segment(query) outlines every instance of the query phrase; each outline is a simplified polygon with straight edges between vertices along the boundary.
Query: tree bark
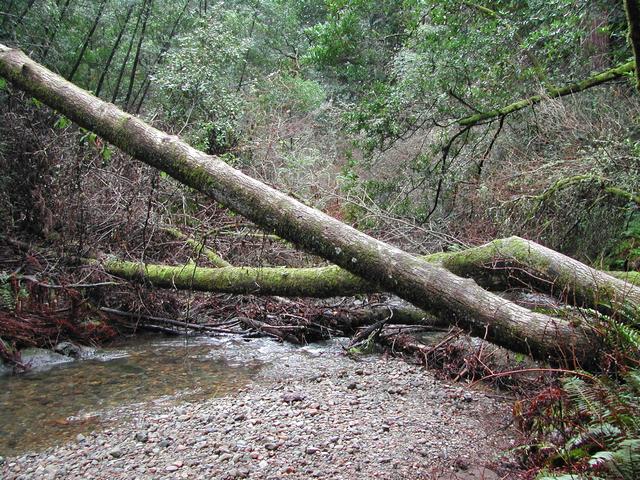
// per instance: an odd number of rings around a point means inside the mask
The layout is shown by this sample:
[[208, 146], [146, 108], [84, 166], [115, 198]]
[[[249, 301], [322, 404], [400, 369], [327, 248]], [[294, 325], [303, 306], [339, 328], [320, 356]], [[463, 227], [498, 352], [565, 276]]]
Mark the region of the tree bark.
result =
[[628, 191], [611, 184], [610, 180], [601, 176], [590, 174], [582, 174], [559, 179], [555, 182], [543, 192], [538, 195], [519, 197], [516, 201], [523, 199], [532, 200], [540, 205], [546, 201], [556, 193], [565, 189], [573, 187], [577, 185], [586, 184], [597, 185], [605, 193], [613, 197], [617, 198], [626, 202], [635, 204], [635, 206], [640, 206], [640, 195]]
[[146, 71], [141, 86], [131, 102], [132, 105], [138, 102], [135, 110], [136, 116], [140, 111], [151, 84], [151, 74], [155, 72], [156, 67], [161, 61], [163, 56], [169, 49], [171, 45], [171, 41], [178, 32], [178, 27], [183, 16], [187, 9], [191, 0], [187, 0], [175, 21], [168, 35], [156, 57], [149, 68]]
[[6, 5], [1, 13], [3, 14], [3, 19], [1, 25], [0, 23], [0, 28], [3, 32], [5, 31], [5, 27], [10, 17], [12, 16], [11, 11], [15, 0], [10, 0], [8, 4]]
[[637, 0], [626, 0], [624, 1], [628, 24], [628, 34], [629, 42], [633, 52], [635, 60], [636, 87], [640, 91], [640, 6]]
[[46, 41], [42, 57], [42, 62], [47, 59], [48, 54], [53, 43], [56, 35], [60, 28], [63, 22], [71, 0], [66, 0], [60, 12], [59, 18], [49, 36]]
[[19, 16], [17, 20], [17, 25], [21, 24], [25, 17], [31, 9], [35, 2], [35, 0], [29, 0], [26, 7], [25, 8]]
[[[506, 290], [512, 288], [532, 288], [560, 298], [566, 302], [607, 312], [629, 305], [640, 305], [640, 289], [632, 284], [633, 280], [628, 283], [605, 272], [596, 270], [571, 258], [530, 241], [517, 237], [510, 237], [458, 252], [437, 253], [421, 257], [425, 262], [442, 267], [459, 276], [472, 279], [479, 285], [490, 290]], [[378, 292], [380, 288], [336, 266], [311, 268], [261, 267], [236, 267], [220, 264], [221, 268], [205, 268], [190, 264], [178, 266], [157, 265], [115, 260], [104, 262], [104, 269], [109, 273], [129, 280], [142, 279], [158, 287], [162, 287], [224, 293], [324, 298]], [[622, 272], [611, 272], [623, 276], [629, 274]]]
[[31, 60], [21, 51], [0, 46], [0, 74], [18, 87], [142, 161], [165, 172], [180, 182], [197, 190], [251, 220], [266, 230], [292, 242], [302, 249], [320, 256], [426, 310], [450, 315], [451, 322], [507, 348], [566, 363], [594, 361], [595, 336], [589, 326], [572, 324], [540, 313], [532, 312], [483, 289], [472, 280], [458, 277], [442, 267], [430, 264], [397, 248], [375, 239], [256, 180], [231, 167], [217, 157], [200, 152], [177, 138], [157, 130], [139, 119], [91, 95]]

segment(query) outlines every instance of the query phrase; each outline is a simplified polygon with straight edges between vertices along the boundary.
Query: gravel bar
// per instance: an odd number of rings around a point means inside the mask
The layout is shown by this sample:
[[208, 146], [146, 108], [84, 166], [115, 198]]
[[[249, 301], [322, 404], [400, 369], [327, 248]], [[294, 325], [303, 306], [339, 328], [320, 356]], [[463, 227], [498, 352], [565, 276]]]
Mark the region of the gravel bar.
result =
[[198, 403], [129, 405], [104, 413], [107, 418], [121, 420], [102, 431], [79, 435], [75, 442], [14, 458], [0, 459], [3, 479], [46, 479], [251, 479], [440, 479], [484, 479], [517, 478], [517, 472], [508, 470], [512, 462], [502, 457], [513, 445], [516, 434], [511, 425], [511, 402], [491, 393], [473, 390], [438, 380], [428, 371], [393, 358], [373, 357], [358, 361], [336, 354], [323, 354], [295, 361], [277, 362], [266, 367], [257, 380], [233, 396], [214, 398]]

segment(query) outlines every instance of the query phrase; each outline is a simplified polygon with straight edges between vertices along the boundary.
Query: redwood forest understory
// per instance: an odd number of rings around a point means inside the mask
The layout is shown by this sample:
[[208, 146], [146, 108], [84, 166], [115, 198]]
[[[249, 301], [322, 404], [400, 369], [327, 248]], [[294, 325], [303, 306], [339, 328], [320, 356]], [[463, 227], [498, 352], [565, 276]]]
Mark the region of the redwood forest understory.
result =
[[638, 1], [571, 0], [536, 1], [326, 0], [1, 0], [0, 15], [0, 362], [14, 376], [31, 369], [20, 353], [30, 347], [59, 350], [61, 345], [97, 346], [148, 331], [166, 335], [265, 337], [299, 345], [345, 336], [344, 355], [357, 359], [370, 354], [402, 357], [449, 380], [510, 394], [519, 435], [512, 474], [531, 479], [640, 478], [640, 9]]

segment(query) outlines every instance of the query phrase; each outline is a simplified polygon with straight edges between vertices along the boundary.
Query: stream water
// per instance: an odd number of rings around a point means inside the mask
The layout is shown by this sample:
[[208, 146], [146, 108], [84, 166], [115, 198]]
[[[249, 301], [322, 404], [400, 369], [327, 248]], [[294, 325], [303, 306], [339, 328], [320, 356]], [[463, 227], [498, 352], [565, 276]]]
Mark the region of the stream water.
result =
[[287, 358], [312, 354], [314, 352], [266, 339], [254, 339], [193, 337], [173, 339], [151, 336], [123, 342], [115, 346], [95, 351], [86, 359], [37, 370], [22, 375], [0, 377], [0, 456], [9, 456], [42, 449], [74, 438], [80, 433], [84, 433], [101, 428], [105, 421], [100, 412], [116, 406], [152, 402], [196, 401], [211, 397], [232, 394], [256, 377], [265, 365]]

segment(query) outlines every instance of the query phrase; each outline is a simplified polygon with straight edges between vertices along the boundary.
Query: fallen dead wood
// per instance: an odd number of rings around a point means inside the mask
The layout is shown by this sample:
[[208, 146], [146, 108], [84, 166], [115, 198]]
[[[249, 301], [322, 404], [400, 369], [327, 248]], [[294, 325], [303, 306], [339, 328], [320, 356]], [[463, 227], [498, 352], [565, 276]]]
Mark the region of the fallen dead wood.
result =
[[295, 330], [304, 330], [305, 326], [291, 325], [285, 325], [279, 326], [270, 324], [246, 317], [237, 317], [240, 321], [248, 327], [256, 330], [260, 332], [289, 342], [298, 344], [303, 342], [300, 336], [295, 336]]
[[0, 45], [0, 74], [19, 88], [142, 161], [158, 169], [251, 220], [264, 229], [294, 243], [298, 247], [324, 258], [352, 273], [425, 309], [448, 315], [451, 321], [478, 335], [511, 349], [567, 363], [592, 362], [599, 343], [590, 326], [570, 324], [557, 318], [527, 310], [483, 289], [471, 280], [459, 277], [442, 267], [428, 263], [397, 248], [379, 241], [236, 170], [217, 157], [200, 152], [175, 137], [155, 129], [139, 119], [95, 97], [31, 60], [23, 52]]
[[[506, 290], [510, 288], [530, 288], [550, 294], [568, 303], [608, 312], [629, 305], [640, 305], [640, 288], [613, 275], [623, 276], [626, 281], [630, 273], [616, 272], [612, 274], [594, 269], [578, 261], [531, 241], [514, 236], [462, 251], [432, 254], [422, 257], [427, 262], [442, 266], [458, 276], [470, 278], [483, 287], [493, 290]], [[378, 292], [380, 288], [336, 266], [312, 268], [250, 267], [201, 268], [193, 264], [178, 266], [146, 264], [115, 260], [104, 262], [104, 268], [108, 273], [130, 280], [142, 280], [159, 287], [226, 293], [322, 298]]]
[[[153, 316], [119, 310], [105, 307], [101, 307], [99, 310], [105, 313], [134, 320], [133, 327], [147, 328], [151, 325], [153, 327], [162, 327], [164, 331], [169, 331], [172, 333], [180, 333], [179, 328], [184, 332], [189, 331], [194, 331], [202, 333], [219, 334], [238, 334], [239, 332], [218, 327], [189, 322], [180, 321], [163, 317]], [[173, 327], [172, 330], [166, 326]]]
[[216, 267], [231, 267], [231, 264], [223, 259], [214, 251], [205, 245], [204, 240], [200, 241], [189, 237], [176, 228], [170, 227], [166, 227], [162, 230], [172, 237], [185, 242], [193, 250], [196, 255], [203, 255]]

